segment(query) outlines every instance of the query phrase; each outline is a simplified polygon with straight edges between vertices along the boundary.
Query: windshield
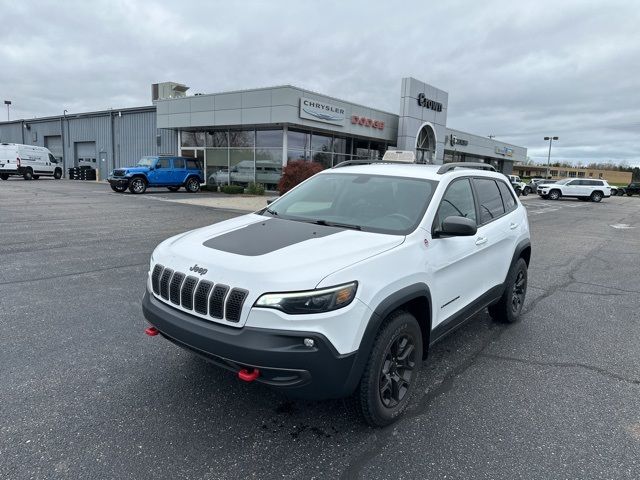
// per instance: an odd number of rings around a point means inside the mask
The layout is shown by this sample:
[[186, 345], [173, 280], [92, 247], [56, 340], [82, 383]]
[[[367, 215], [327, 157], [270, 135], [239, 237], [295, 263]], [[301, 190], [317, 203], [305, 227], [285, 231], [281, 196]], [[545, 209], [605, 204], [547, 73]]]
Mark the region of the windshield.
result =
[[360, 174], [328, 173], [315, 176], [271, 205], [260, 213], [281, 218], [351, 228], [366, 231], [402, 235], [406, 235], [415, 229], [422, 218], [437, 185], [437, 181], [402, 177]]
[[143, 157], [138, 161], [137, 166], [148, 167], [153, 165], [156, 159], [155, 157]]

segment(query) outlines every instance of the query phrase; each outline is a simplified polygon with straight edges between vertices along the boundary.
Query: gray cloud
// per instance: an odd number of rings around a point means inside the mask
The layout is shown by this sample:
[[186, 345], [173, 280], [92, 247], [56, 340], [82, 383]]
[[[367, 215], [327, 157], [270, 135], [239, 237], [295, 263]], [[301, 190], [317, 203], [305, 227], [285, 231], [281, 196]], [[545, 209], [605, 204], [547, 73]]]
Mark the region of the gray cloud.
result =
[[127, 1], [83, 2], [20, 2], [0, 0], [0, 96], [13, 101], [13, 118], [46, 115], [150, 104], [150, 83], [171, 80], [191, 85], [191, 93], [221, 91], [289, 83], [394, 112], [399, 108], [400, 77], [411, 75], [449, 91], [449, 126], [525, 146], [534, 160], [546, 160], [547, 146], [542, 137], [549, 134], [561, 136], [553, 149], [553, 159], [575, 162], [609, 161], [640, 165], [638, 140], [640, 132], [640, 10], [636, 2], [541, 1], [429, 2], [320, 1], [172, 2]]

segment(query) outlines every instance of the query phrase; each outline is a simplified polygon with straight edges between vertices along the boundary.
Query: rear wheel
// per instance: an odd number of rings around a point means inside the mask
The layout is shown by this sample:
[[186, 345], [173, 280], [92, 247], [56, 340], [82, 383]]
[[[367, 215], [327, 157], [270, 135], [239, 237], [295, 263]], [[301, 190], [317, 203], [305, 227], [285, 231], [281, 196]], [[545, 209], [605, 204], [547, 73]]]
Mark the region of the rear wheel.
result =
[[557, 200], [560, 198], [561, 194], [559, 190], [552, 190], [551, 192], [550, 190], [548, 197], [552, 200]]
[[29, 167], [23, 174], [23, 175], [24, 180], [32, 180], [33, 178], [33, 172], [31, 168]]
[[358, 387], [355, 393], [348, 401], [352, 403], [370, 425], [380, 427], [387, 425], [395, 421], [404, 411], [414, 390], [422, 358], [422, 337], [420, 328], [414, 316], [407, 312], [397, 311], [389, 316], [378, 333]]
[[135, 177], [129, 181], [129, 189], [131, 193], [137, 194], [141, 194], [145, 192], [147, 188], [147, 183], [145, 179], [141, 177]]
[[590, 197], [591, 201], [595, 202], [597, 203], [601, 201], [603, 197], [603, 195], [602, 193], [598, 191], [593, 191]]
[[174, 192], [178, 191], [180, 187], [175, 186], [166, 187], [171, 191]]
[[185, 189], [190, 193], [195, 193], [199, 191], [200, 189], [200, 184], [199, 180], [195, 177], [190, 177], [187, 181], [185, 185]]
[[498, 302], [488, 307], [489, 314], [495, 320], [507, 323], [514, 323], [519, 319], [525, 299], [527, 284], [527, 265], [524, 259], [520, 258], [512, 267], [508, 274], [504, 293]]
[[8, 180], [9, 176], [8, 174], [0, 174], [0, 179], [4, 180]]

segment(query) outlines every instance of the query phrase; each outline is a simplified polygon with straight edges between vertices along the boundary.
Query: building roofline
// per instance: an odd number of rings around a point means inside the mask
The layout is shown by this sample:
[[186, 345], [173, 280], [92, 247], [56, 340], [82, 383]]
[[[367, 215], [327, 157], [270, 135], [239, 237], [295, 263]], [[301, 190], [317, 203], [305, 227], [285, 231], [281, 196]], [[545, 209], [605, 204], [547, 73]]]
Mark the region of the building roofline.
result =
[[109, 109], [78, 113], [67, 113], [67, 114], [43, 117], [25, 118], [8, 121], [0, 122], [0, 125], [8, 125], [18, 123], [33, 123], [57, 120], [64, 118], [69, 119], [96, 116], [105, 115], [105, 114], [122, 112], [123, 113], [154, 111], [156, 110], [155, 105], [148, 105], [150, 106], [131, 107], [115, 109]]
[[512, 147], [526, 149], [526, 147], [521, 146], [501, 141], [494, 138], [490, 138], [479, 135], [466, 132], [448, 127], [445, 127], [447, 132], [452, 132], [459, 133], [473, 137], [478, 138], [487, 139], [495, 143], [497, 143]]
[[175, 101], [183, 100], [186, 98], [213, 96], [218, 95], [243, 93], [282, 88], [291, 88], [303, 92], [327, 98], [336, 101], [376, 111], [382, 113], [399, 117], [398, 113], [389, 112], [381, 109], [364, 105], [329, 95], [310, 90], [290, 84], [285, 84], [283, 85], [279, 85], [264, 87], [225, 91], [211, 93], [207, 93], [167, 99], [159, 99], [154, 102]]

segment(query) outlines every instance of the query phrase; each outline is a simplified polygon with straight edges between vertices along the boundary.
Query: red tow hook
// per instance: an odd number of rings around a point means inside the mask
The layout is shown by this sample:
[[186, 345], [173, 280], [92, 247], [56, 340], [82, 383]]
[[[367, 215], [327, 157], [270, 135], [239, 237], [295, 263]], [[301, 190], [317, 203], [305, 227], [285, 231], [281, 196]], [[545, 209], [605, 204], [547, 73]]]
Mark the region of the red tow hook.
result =
[[246, 382], [251, 382], [255, 380], [259, 377], [260, 373], [259, 369], [252, 369], [251, 371], [247, 369], [241, 369], [238, 373], [238, 378]]
[[155, 336], [159, 334], [159, 330], [155, 327], [152, 326], [147, 328], [144, 331], [146, 335], [151, 336]]

